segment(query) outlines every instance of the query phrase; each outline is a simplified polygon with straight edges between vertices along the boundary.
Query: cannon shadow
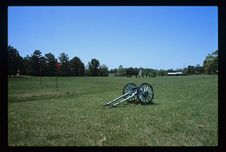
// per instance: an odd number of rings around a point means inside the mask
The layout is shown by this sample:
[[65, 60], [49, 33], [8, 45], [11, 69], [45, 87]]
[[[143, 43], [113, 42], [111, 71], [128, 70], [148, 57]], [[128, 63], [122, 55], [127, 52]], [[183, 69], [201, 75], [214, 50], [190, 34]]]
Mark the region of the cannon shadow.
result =
[[114, 107], [110, 107], [112, 108], [120, 108], [133, 107], [138, 105], [147, 106], [154, 106], [159, 105], [159, 103], [153, 102], [149, 104], [142, 105], [142, 104], [138, 102], [132, 103], [130, 103], [128, 102]]

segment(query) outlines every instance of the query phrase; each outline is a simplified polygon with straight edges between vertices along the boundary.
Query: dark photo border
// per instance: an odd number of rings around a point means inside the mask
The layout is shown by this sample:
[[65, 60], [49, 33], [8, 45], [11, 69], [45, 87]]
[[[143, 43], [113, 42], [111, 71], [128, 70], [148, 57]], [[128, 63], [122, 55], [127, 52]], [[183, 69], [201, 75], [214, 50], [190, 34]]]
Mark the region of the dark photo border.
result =
[[[224, 5], [226, 4], [226, 0], [135, 0], [106, 0], [104, 1], [88, 0], [26, 0], [0, 0], [0, 30], [1, 34], [0, 49], [0, 73], [1, 77], [0, 84], [1, 88], [0, 89], [0, 113], [0, 144], [2, 151], [25, 151], [23, 152], [32, 151], [71, 151], [69, 150], [78, 151], [94, 151], [92, 150], [101, 151], [101, 150], [106, 151], [110, 150], [139, 151], [178, 151], [224, 151], [226, 141], [225, 138], [226, 133], [225, 108], [226, 94], [223, 88], [225, 88], [226, 84], [225, 80], [226, 76], [225, 65], [224, 65], [226, 58], [226, 50], [225, 46], [226, 40], [226, 29], [225, 25], [226, 17], [224, 16], [226, 12]], [[8, 56], [7, 52], [8, 40], [8, 6], [214, 6], [218, 7], [218, 48], [219, 52], [218, 85], [218, 146], [196, 147], [12, 147], [8, 146], [8, 77], [7, 73], [8, 69]]]

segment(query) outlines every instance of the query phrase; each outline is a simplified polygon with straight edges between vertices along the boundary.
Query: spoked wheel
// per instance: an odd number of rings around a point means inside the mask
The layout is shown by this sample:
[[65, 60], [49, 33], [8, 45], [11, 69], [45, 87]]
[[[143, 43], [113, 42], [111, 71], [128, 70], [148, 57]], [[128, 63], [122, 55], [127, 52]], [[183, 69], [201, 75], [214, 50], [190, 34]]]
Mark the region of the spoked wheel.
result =
[[154, 96], [154, 92], [152, 86], [150, 84], [146, 83], [142, 83], [138, 90], [138, 96], [137, 94], [139, 101], [143, 104], [148, 104], [152, 102]]
[[[132, 88], [136, 88], [136, 85], [133, 83], [129, 83], [125, 85], [123, 89], [123, 94], [125, 94], [132, 90], [134, 89]], [[127, 100], [130, 102], [133, 102], [137, 100], [137, 96], [135, 94], [134, 97], [133, 97]], [[132, 94], [132, 92], [130, 93], [126, 96], [123, 98], [126, 98]]]

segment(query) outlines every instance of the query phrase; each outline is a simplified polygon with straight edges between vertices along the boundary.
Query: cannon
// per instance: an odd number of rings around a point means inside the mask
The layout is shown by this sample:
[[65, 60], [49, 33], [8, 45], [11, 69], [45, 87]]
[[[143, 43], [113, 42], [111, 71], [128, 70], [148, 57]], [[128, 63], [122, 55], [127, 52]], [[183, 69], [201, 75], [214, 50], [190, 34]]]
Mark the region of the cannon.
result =
[[133, 83], [129, 83], [125, 85], [122, 92], [122, 95], [109, 102], [105, 104], [105, 106], [112, 107], [114, 107], [126, 101], [128, 101], [130, 103], [137, 101], [138, 101], [142, 104], [150, 104], [152, 101], [154, 97], [154, 91], [151, 85], [147, 83], [143, 83], [139, 86], [137, 86]]

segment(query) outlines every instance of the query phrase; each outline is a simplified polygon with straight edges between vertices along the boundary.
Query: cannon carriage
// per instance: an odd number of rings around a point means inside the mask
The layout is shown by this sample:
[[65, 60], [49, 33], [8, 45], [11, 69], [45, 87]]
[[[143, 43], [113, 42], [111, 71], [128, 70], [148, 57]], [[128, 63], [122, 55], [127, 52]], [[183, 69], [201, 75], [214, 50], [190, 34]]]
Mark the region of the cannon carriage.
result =
[[126, 101], [128, 101], [130, 103], [137, 101], [141, 103], [142, 104], [150, 104], [152, 101], [154, 97], [154, 91], [151, 85], [147, 83], [143, 83], [139, 86], [137, 86], [133, 83], [129, 83], [125, 85], [122, 92], [122, 95], [109, 102], [105, 104], [105, 106], [112, 107], [114, 107]]

